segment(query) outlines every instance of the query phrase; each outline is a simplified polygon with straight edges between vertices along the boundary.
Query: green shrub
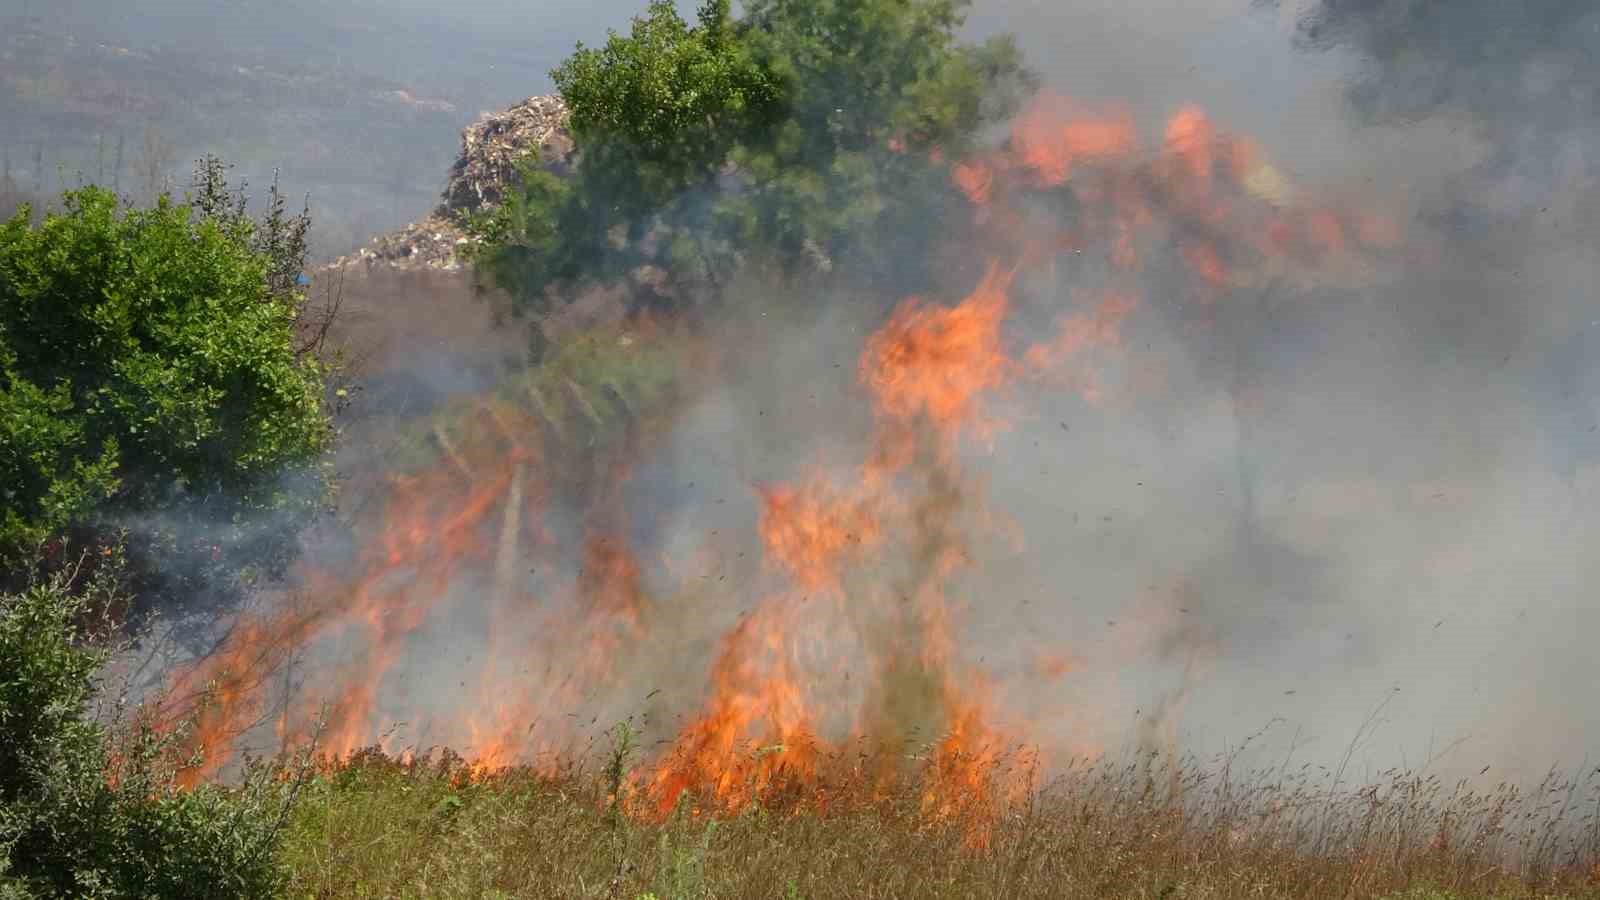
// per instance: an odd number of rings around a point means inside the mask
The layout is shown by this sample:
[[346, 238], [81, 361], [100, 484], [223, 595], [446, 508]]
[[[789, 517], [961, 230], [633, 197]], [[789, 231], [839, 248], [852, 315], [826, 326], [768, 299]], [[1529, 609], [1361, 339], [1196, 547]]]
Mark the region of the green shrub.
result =
[[110, 191], [92, 187], [64, 194], [63, 209], [34, 224], [26, 208], [0, 225], [0, 571], [9, 572], [12, 588], [40, 545], [69, 532], [89, 546], [104, 546], [129, 529], [129, 555], [142, 579], [140, 600], [172, 607], [193, 603], [208, 586], [279, 572], [292, 552], [293, 536], [326, 496], [321, 465], [332, 435], [324, 408], [322, 368], [296, 335], [304, 299], [295, 293], [291, 274], [303, 252], [305, 219], [287, 219], [275, 201], [260, 225], [244, 217], [213, 163], [198, 172], [200, 192], [190, 205], [161, 198], [152, 209], [126, 209]]
[[91, 584], [75, 589], [65, 577], [0, 597], [0, 897], [165, 898], [270, 897], [281, 883], [273, 854], [297, 781], [255, 766], [240, 787], [207, 786], [190, 792], [177, 788], [171, 738], [142, 727], [110, 729], [88, 715], [101, 668], [108, 656], [110, 627], [91, 618], [91, 611], [115, 606], [109, 576], [101, 573]]

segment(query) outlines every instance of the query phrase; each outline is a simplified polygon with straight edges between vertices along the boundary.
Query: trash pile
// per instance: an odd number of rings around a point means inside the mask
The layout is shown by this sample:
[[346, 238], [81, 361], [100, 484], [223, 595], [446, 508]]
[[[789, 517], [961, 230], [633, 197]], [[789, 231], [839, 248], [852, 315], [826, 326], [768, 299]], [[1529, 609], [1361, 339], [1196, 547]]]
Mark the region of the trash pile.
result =
[[465, 264], [460, 251], [473, 241], [461, 228], [450, 221], [431, 214], [426, 218], [373, 238], [355, 253], [335, 259], [327, 268], [340, 269], [360, 264], [366, 267], [381, 266], [405, 270], [426, 269], [445, 272], [461, 271]]
[[518, 179], [518, 163], [529, 153], [534, 153], [542, 166], [559, 175], [570, 171], [575, 145], [567, 128], [568, 114], [565, 103], [558, 96], [535, 96], [499, 113], [486, 113], [462, 132], [461, 152], [450, 170], [441, 202], [428, 217], [377, 237], [355, 253], [335, 260], [328, 268], [341, 268], [359, 263], [366, 267], [382, 266], [406, 270], [426, 269], [451, 273], [463, 269], [462, 250], [472, 242], [463, 227], [469, 214], [494, 208]]
[[462, 132], [462, 150], [450, 172], [442, 202], [434, 214], [458, 221], [465, 215], [484, 208], [492, 208], [500, 202], [505, 186], [517, 183], [517, 163], [530, 151], [536, 151], [541, 165], [557, 174], [564, 174], [570, 165], [575, 144], [567, 128], [568, 110], [559, 96], [535, 96], [500, 113], [487, 113]]

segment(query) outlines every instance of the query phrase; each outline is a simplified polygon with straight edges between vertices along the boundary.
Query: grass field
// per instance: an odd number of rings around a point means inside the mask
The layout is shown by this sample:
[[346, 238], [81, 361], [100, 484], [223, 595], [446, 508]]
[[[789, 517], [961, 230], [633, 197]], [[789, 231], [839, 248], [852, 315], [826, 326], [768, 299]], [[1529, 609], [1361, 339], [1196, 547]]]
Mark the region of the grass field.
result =
[[664, 812], [650, 802], [648, 769], [629, 769], [621, 758], [482, 772], [451, 756], [401, 761], [371, 750], [341, 764], [318, 766], [304, 781], [281, 849], [294, 897], [429, 897], [780, 898], [963, 897], [1140, 898], [1600, 898], [1600, 865], [1596, 864], [1595, 780], [1549, 779], [1538, 791], [1471, 793], [1426, 777], [1396, 773], [1382, 783], [1333, 791], [1322, 773], [1273, 771], [1239, 779], [1190, 765], [1167, 766], [1152, 757], [1122, 765], [1087, 765], [1017, 794], [997, 789], [1020, 772], [996, 765], [985, 781], [952, 798], [938, 773], [881, 753], [828, 761], [815, 781], [767, 780], [751, 801], [704, 815], [691, 794]]

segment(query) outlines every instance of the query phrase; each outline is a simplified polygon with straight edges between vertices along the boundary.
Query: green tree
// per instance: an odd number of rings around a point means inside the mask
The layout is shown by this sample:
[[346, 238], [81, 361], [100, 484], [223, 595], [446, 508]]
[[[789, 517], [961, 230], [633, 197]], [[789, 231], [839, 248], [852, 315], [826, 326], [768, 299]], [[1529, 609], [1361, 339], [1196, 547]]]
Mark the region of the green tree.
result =
[[519, 192], [474, 226], [481, 240], [476, 259], [481, 275], [509, 292], [518, 308], [539, 310], [588, 282], [614, 279], [650, 264], [666, 269], [672, 288], [717, 287], [739, 268], [754, 265], [790, 276], [804, 272], [916, 284], [932, 222], [944, 220], [956, 201], [943, 167], [1013, 108], [1030, 83], [1013, 42], [1003, 37], [975, 45], [957, 40], [966, 0], [751, 0], [735, 20], [725, 0], [708, 0], [691, 28], [667, 2], [654, 2], [626, 37], [613, 33], [604, 49], [580, 49], [552, 74], [569, 106], [580, 162], [570, 181], [530, 169]]
[[571, 111], [570, 127], [596, 165], [610, 174], [619, 208], [625, 212], [649, 211], [669, 201], [688, 185], [712, 180], [735, 147], [775, 122], [779, 113], [779, 84], [771, 72], [757, 62], [744, 42], [737, 39], [729, 15], [729, 0], [709, 0], [699, 13], [697, 27], [688, 27], [669, 0], [653, 0], [644, 16], [635, 20], [629, 38], [612, 33], [603, 49], [580, 49], [551, 74]]
[[225, 209], [203, 190], [196, 207], [161, 197], [151, 209], [124, 208], [108, 190], [88, 188], [65, 194], [62, 211], [33, 225], [25, 209], [0, 226], [0, 566], [15, 575], [47, 539], [67, 532], [100, 546], [126, 528], [142, 604], [186, 604], [226, 572], [243, 572], [246, 578], [281, 569], [291, 554], [292, 536], [326, 496], [322, 460], [332, 435], [323, 404], [321, 365], [296, 342], [301, 303], [280, 263], [293, 257], [294, 226], [253, 226], [236, 205]]

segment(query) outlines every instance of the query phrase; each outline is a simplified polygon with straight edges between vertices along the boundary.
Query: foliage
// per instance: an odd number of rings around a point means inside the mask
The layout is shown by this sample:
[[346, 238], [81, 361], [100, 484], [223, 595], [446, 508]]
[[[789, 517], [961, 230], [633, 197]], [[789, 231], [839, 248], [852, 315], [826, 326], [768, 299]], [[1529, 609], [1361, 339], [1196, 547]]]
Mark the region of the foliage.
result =
[[94, 187], [66, 193], [62, 211], [30, 225], [26, 208], [0, 226], [0, 483], [5, 505], [0, 524], [0, 562], [13, 572], [45, 539], [69, 530], [100, 546], [109, 543], [119, 528], [132, 528], [131, 558], [145, 578], [143, 600], [156, 602], [189, 595], [223, 571], [271, 572], [285, 563], [294, 529], [316, 508], [324, 493], [319, 463], [332, 435], [322, 406], [321, 367], [296, 345], [299, 298], [286, 283], [287, 267], [303, 256], [304, 225], [279, 217], [258, 228], [236, 206], [224, 209], [214, 183], [193, 207], [162, 198], [149, 209], [124, 208], [110, 192]]
[[141, 728], [112, 732], [90, 718], [88, 708], [108, 652], [109, 623], [95, 621], [91, 612], [114, 605], [113, 566], [101, 566], [92, 584], [75, 590], [66, 576], [0, 597], [0, 897], [270, 897], [280, 883], [273, 853], [292, 794], [292, 782], [261, 769], [237, 789], [210, 786], [190, 792], [175, 788], [172, 739]]
[[421, 427], [407, 426], [379, 463], [386, 471], [415, 472], [437, 466], [442, 452], [493, 463], [514, 450], [506, 441], [508, 422], [517, 447], [537, 453], [547, 488], [591, 503], [609, 468], [628, 456], [631, 441], [645, 439], [673, 423], [685, 397], [691, 395], [698, 343], [679, 337], [605, 325], [564, 335], [537, 364], [507, 372], [491, 393], [446, 404]]
[[219, 157], [207, 156], [198, 162], [195, 168], [190, 205], [202, 219], [214, 223], [239, 245], [247, 247], [266, 263], [265, 280], [268, 293], [276, 303], [292, 307], [304, 301], [299, 291], [299, 280], [308, 267], [308, 239], [311, 223], [308, 199], [300, 214], [288, 215], [286, 200], [275, 179], [269, 187], [265, 212], [259, 222], [247, 215], [248, 196], [245, 183], [234, 189], [227, 181], [227, 165]]
[[773, 124], [778, 112], [779, 86], [773, 74], [756, 62], [748, 46], [735, 38], [729, 16], [729, 0], [710, 0], [700, 9], [698, 27], [688, 27], [669, 0], [652, 0], [645, 15], [635, 20], [629, 38], [612, 33], [604, 49], [582, 48], [551, 74], [571, 110], [570, 128], [595, 163], [615, 176], [616, 201], [624, 212], [647, 211], [667, 202], [686, 185], [712, 178], [734, 147]]
[[552, 74], [570, 109], [581, 162], [570, 184], [531, 171], [521, 193], [476, 224], [478, 269], [524, 308], [540, 309], [590, 280], [606, 281], [652, 266], [664, 269], [678, 287], [717, 287], [746, 265], [791, 276], [804, 272], [915, 282], [931, 227], [956, 201], [942, 167], [1012, 109], [1029, 80], [1009, 38], [974, 46], [957, 40], [965, 0], [752, 0], [734, 20], [724, 0], [708, 0], [692, 28], [665, 1], [652, 4], [627, 37], [613, 33], [604, 49], [580, 49]]

